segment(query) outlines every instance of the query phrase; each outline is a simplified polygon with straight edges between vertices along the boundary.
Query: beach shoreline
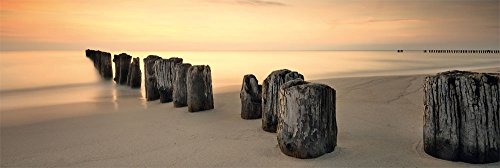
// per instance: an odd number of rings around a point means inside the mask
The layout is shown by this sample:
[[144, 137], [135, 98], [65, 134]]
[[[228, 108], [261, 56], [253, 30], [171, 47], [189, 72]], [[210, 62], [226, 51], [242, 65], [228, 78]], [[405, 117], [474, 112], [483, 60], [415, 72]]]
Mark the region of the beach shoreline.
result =
[[[261, 120], [244, 120], [240, 118], [239, 86], [228, 86], [224, 88], [214, 88], [215, 109], [204, 112], [192, 113], [187, 112], [187, 108], [174, 108], [172, 103], [161, 104], [157, 101], [147, 102], [143, 100], [141, 92], [123, 87], [102, 90], [95, 100], [76, 102], [46, 106], [37, 106], [7, 111], [2, 110], [1, 145], [1, 166], [27, 167], [32, 166], [93, 167], [124, 166], [202, 167], [290, 167], [429, 167], [499, 167], [500, 163], [477, 165], [460, 162], [454, 162], [437, 159], [425, 154], [422, 147], [423, 105], [423, 81], [425, 74], [408, 75], [357, 77], [322, 79], [312, 81], [332, 86], [337, 92], [338, 145], [335, 151], [315, 159], [302, 160], [286, 156], [279, 151], [275, 134], [265, 132], [261, 128]], [[500, 67], [475, 70], [481, 72], [500, 72]], [[110, 84], [109, 88], [116, 87]]]

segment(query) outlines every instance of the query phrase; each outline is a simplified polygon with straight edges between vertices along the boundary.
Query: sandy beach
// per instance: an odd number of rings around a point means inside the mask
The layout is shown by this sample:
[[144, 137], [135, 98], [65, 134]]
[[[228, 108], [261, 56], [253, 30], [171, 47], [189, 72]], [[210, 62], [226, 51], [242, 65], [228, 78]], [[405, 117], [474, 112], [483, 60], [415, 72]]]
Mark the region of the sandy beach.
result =
[[[3, 109], [1, 119], [1, 167], [120, 167], [124, 166], [179, 167], [472, 167], [499, 167], [500, 163], [477, 165], [442, 160], [431, 157], [423, 152], [422, 143], [423, 92], [422, 87], [425, 75], [408, 75], [404, 76], [385, 76], [324, 79], [314, 81], [330, 85], [337, 90], [337, 100], [338, 144], [335, 151], [315, 159], [302, 160], [289, 157], [281, 153], [277, 145], [276, 135], [261, 130], [261, 120], [241, 120], [240, 115], [239, 86], [228, 86], [215, 89], [215, 109], [205, 112], [189, 113], [186, 108], [173, 108], [172, 103], [161, 104], [157, 101], [145, 102], [140, 92], [123, 87], [110, 86], [93, 100], [76, 102], [47, 106], [37, 106], [19, 109]], [[478, 70], [482, 72], [500, 72], [500, 67]], [[116, 92], [114, 96], [109, 92]]]

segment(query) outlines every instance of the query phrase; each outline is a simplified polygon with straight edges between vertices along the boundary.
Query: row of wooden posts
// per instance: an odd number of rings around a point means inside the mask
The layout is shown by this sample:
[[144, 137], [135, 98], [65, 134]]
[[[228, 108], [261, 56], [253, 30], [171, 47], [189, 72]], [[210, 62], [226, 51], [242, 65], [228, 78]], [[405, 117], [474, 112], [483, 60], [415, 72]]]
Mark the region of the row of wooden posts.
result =
[[[164, 59], [158, 56], [150, 55], [143, 59], [144, 65], [144, 77], [146, 100], [151, 101], [160, 100], [161, 103], [166, 103], [173, 102], [174, 107], [188, 107], [188, 112], [193, 112], [209, 110], [214, 108], [211, 73], [210, 65], [192, 65], [188, 63], [183, 63], [183, 59], [174, 57], [168, 59]], [[118, 55], [114, 55], [113, 60], [115, 64], [115, 74], [114, 80], [117, 84], [130, 86], [132, 88], [140, 88], [142, 74], [140, 68], [140, 61], [139, 57], [133, 58], [127, 54], [123, 53]], [[105, 79], [111, 79], [113, 75], [112, 76], [111, 53], [95, 50], [86, 50], [86, 54], [93, 62], [100, 75]]]
[[[500, 53], [500, 50], [424, 50], [424, 53]], [[399, 50], [398, 51], [399, 53]]]
[[[441, 159], [474, 163], [488, 163], [500, 161], [500, 74], [459, 71], [449, 71], [426, 77], [424, 84], [424, 116], [423, 137], [424, 151], [430, 155]], [[302, 74], [286, 69], [273, 71], [260, 86], [256, 77], [250, 74], [244, 76], [240, 94], [241, 102], [241, 119], [257, 119], [261, 118], [263, 131], [277, 133], [278, 146], [283, 153], [290, 156], [300, 158], [314, 158], [334, 151], [337, 144], [336, 100], [336, 90], [327, 85], [307, 82]], [[161, 103], [172, 102], [175, 107], [181, 107], [188, 106], [188, 111], [192, 112], [214, 109], [210, 66], [184, 64], [181, 58], [162, 59], [161, 57], [150, 55], [144, 61], [146, 100], [151, 101], [160, 99]], [[124, 54], [114, 55], [113, 61], [115, 65], [115, 83], [128, 85], [134, 88], [140, 88], [141, 73], [139, 67], [139, 57], [130, 64], [131, 56]], [[85, 51], [103, 78], [112, 79], [111, 53], [92, 50]]]
[[[425, 78], [424, 89], [425, 97], [424, 104], [425, 108], [423, 132], [424, 151], [430, 155], [441, 159], [474, 163], [488, 163], [500, 161], [500, 74], [479, 73], [460, 71], [449, 71]], [[300, 158], [314, 158], [333, 151], [337, 143], [336, 104], [336, 90], [326, 85], [306, 82], [300, 73], [285, 69], [272, 72], [260, 86], [255, 76], [251, 74], [244, 76], [240, 94], [241, 102], [241, 119], [257, 119], [262, 118], [262, 130], [269, 132], [276, 132], [278, 145], [283, 153], [290, 156]]]

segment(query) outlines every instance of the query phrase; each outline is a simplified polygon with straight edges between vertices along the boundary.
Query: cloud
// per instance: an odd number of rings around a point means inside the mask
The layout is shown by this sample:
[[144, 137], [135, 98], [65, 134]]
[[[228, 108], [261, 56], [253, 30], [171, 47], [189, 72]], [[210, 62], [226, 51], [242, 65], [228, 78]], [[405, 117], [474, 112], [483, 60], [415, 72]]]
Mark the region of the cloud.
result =
[[279, 2], [273, 1], [254, 0], [240, 0], [238, 1], [237, 2], [237, 3], [242, 4], [248, 5], [261, 6], [287, 6], [287, 4]]
[[258, 0], [210, 0], [210, 2], [220, 3], [235, 4], [240, 5], [257, 6], [288, 6], [288, 4], [276, 1]]
[[366, 18], [362, 19], [356, 18], [355, 19], [351, 19], [341, 20], [337, 19], [332, 22], [334, 24], [364, 24], [383, 23], [411, 23], [424, 22], [427, 20], [421, 19], [380, 19]]

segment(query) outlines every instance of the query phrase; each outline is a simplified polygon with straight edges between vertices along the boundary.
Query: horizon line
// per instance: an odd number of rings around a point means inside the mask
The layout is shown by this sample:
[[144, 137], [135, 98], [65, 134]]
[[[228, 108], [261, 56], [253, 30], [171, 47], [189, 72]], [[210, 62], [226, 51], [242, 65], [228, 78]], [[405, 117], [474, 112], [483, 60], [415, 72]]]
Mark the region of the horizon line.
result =
[[[176, 49], [172, 50], [124, 50], [122, 51], [137, 51], [141, 52], [148, 51], [173, 51], [194, 52], [274, 52], [295, 51], [399, 51], [397, 50], [409, 51], [442, 50], [499, 50], [500, 48], [482, 49], [449, 49], [443, 48], [445, 49], [321, 49], [313, 50], [315, 49], [307, 50], [309, 49], [299, 50], [216, 50], [218, 49], [210, 50], [180, 50]], [[88, 49], [94, 50], [109, 51], [121, 51], [119, 50], [105, 50], [93, 48], [84, 48], [80, 49], [61, 49], [57, 50], [53, 49], [44, 49], [22, 50], [0, 50], [0, 52], [21, 52], [26, 51], [24, 52], [37, 51], [84, 51]]]

